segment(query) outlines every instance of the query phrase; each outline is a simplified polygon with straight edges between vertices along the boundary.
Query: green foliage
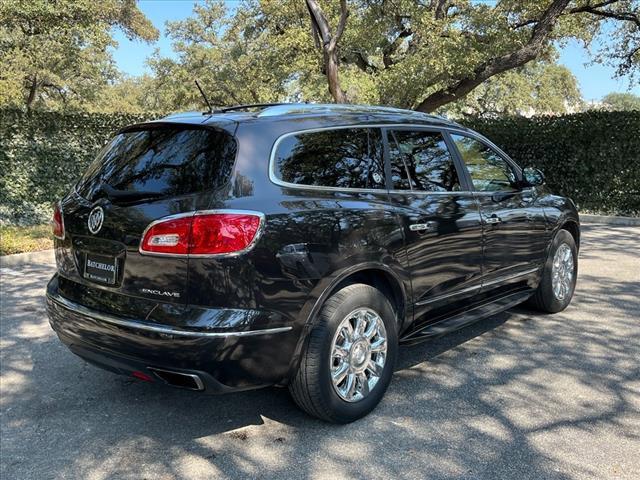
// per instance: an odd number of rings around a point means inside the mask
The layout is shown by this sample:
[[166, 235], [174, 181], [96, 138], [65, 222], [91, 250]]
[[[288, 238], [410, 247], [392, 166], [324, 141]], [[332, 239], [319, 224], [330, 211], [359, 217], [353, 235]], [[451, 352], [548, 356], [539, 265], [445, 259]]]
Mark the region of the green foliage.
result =
[[602, 102], [605, 109], [613, 111], [634, 111], [632, 110], [640, 111], [640, 96], [630, 93], [610, 93], [603, 98]]
[[554, 117], [508, 117], [497, 119], [466, 119], [464, 124], [482, 133], [503, 149], [522, 166], [535, 166], [545, 173], [549, 189], [572, 198], [580, 210], [602, 213], [640, 216], [640, 135], [634, 134], [640, 131], [640, 112], [615, 112], [591, 111], [583, 113]]
[[138, 77], [122, 77], [117, 81], [106, 86], [99, 91], [96, 96], [94, 101], [87, 105], [86, 111], [90, 113], [116, 113], [137, 114], [155, 112], [159, 111], [159, 106], [154, 95], [150, 94], [154, 89], [154, 81], [149, 75], [145, 75]]
[[158, 39], [158, 31], [137, 7], [134, 0], [4, 0], [0, 4], [0, 63], [2, 71], [0, 75], [0, 105], [33, 108], [83, 108], [87, 102], [92, 100], [98, 89], [118, 75], [108, 48], [117, 46], [112, 37], [112, 28], [119, 28], [131, 39], [150, 41]]
[[[198, 77], [213, 102], [220, 105], [276, 101], [333, 101], [328, 91], [322, 49], [314, 44], [309, 13], [304, 0], [243, 0], [230, 7], [223, 0], [206, 0], [195, 4], [192, 17], [166, 25], [176, 55], [169, 58], [156, 53], [147, 61], [154, 75], [139, 79], [121, 79], [109, 50], [114, 46], [113, 29], [121, 30], [131, 39], [154, 41], [159, 33], [138, 8], [136, 0], [3, 0], [0, 5], [0, 105], [45, 110], [124, 112], [169, 111], [203, 107], [192, 81]], [[640, 61], [640, 0], [612, 0], [600, 3], [589, 0], [508, 0], [493, 1], [457, 0], [348, 0], [349, 17], [337, 50], [341, 88], [352, 103], [379, 104], [430, 111], [471, 94], [468, 108], [459, 104], [450, 108], [474, 114], [490, 109], [508, 113], [530, 108], [539, 111], [563, 112], [565, 101], [574, 99], [572, 79], [560, 70], [537, 71], [536, 64], [511, 75], [525, 63], [512, 60], [522, 56], [526, 46], [534, 49], [537, 63], [554, 60], [556, 49], [570, 40], [578, 40], [586, 46], [606, 45], [602, 49], [592, 48], [595, 62], [612, 63], [633, 80]], [[565, 5], [543, 40], [531, 42], [545, 12], [559, 2]], [[322, 8], [333, 31], [338, 24], [340, 0], [321, 0]]]
[[[552, 4], [552, 0], [506, 0], [495, 2], [470, 1], [350, 0], [346, 30], [339, 44], [340, 84], [350, 102], [416, 108], [424, 99], [437, 92], [455, 91], [460, 81], [478, 76], [477, 70], [498, 57], [509, 55], [527, 45], [542, 14]], [[193, 15], [186, 20], [170, 23], [167, 30], [178, 58], [166, 58], [156, 53], [149, 62], [154, 74], [155, 88], [150, 92], [159, 108], [168, 111], [202, 106], [197, 92], [193, 87], [193, 78], [199, 78], [215, 103], [229, 104], [291, 100], [306, 101], [332, 101], [327, 88], [322, 51], [314, 45], [309, 14], [303, 0], [251, 0], [240, 2], [230, 11], [221, 0], [207, 0], [195, 6]], [[587, 0], [572, 0], [536, 54], [537, 62], [550, 62], [556, 57], [556, 47], [573, 38], [589, 46], [595, 37], [620, 35], [617, 50], [621, 53], [633, 51], [637, 42], [638, 29], [630, 12], [638, 11], [639, 0], [616, 0], [593, 10]], [[505, 75], [471, 99], [471, 110], [483, 111], [482, 94], [501, 96], [507, 91], [510, 98], [498, 105], [500, 112], [513, 112], [533, 106], [538, 111], [564, 112], [564, 100], [572, 103], [576, 96], [575, 81], [559, 66], [541, 69], [535, 63], [518, 74]], [[338, 22], [340, 9], [338, 0], [321, 0], [322, 7], [334, 31]], [[613, 59], [596, 57], [603, 62]], [[609, 22], [603, 31], [606, 18]]]
[[447, 105], [441, 109], [443, 113], [455, 118], [463, 116], [493, 117], [507, 115], [525, 115], [531, 112], [538, 114], [557, 114], [568, 113], [570, 108], [576, 109], [582, 105], [582, 100], [577, 80], [568, 68], [557, 64], [538, 62], [532, 62], [524, 67], [510, 71], [489, 79], [460, 101]]
[[14, 226], [4, 226], [0, 225], [0, 255], [7, 255], [49, 249], [53, 248], [53, 240], [51, 228], [49, 224], [38, 225], [22, 227]]
[[[301, 1], [268, 0], [260, 2], [247, 2], [238, 5], [233, 16], [221, 0], [208, 0], [194, 6], [194, 14], [185, 20], [167, 23], [167, 34], [172, 40], [177, 59], [165, 58], [156, 53], [148, 62], [154, 74], [154, 88], [148, 93], [154, 98], [153, 102], [166, 111], [203, 108], [202, 98], [194, 85], [194, 78], [199, 80], [214, 105], [226, 105], [280, 101], [288, 96], [292, 86], [299, 86], [300, 75], [315, 74], [319, 67], [309, 32], [310, 27], [307, 9]], [[318, 75], [317, 83], [324, 85], [324, 77]]]
[[108, 139], [122, 126], [150, 119], [147, 115], [109, 114], [64, 114], [53, 112], [29, 114], [19, 110], [1, 109], [0, 114], [0, 224], [28, 225], [48, 222], [51, 214], [51, 204], [67, 193], [73, 182], [78, 178]]
[[[556, 192], [572, 197], [581, 209], [596, 212], [635, 215], [640, 213], [640, 136], [628, 133], [640, 131], [640, 112], [610, 112], [595, 111], [557, 117], [509, 117], [498, 119], [466, 119], [465, 124], [485, 134], [523, 166], [536, 166], [545, 172], [549, 187]], [[18, 110], [0, 110], [0, 224], [26, 225], [43, 223], [50, 219], [52, 203], [64, 196], [107, 140], [121, 127], [150, 119], [149, 115], [113, 114], [76, 114], [50, 113], [28, 114]]]

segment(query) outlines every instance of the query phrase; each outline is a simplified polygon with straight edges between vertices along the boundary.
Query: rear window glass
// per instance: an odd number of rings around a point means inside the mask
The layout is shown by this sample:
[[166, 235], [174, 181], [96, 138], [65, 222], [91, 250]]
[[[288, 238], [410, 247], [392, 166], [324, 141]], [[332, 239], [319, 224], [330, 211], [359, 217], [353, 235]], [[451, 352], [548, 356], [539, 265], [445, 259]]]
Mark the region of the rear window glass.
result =
[[315, 132], [301, 133], [285, 137], [279, 142], [274, 159], [274, 170], [276, 177], [285, 182], [301, 185], [345, 188], [384, 189], [384, 173], [381, 140], [381, 132], [377, 129], [365, 128], [345, 129], [347, 128]]
[[234, 138], [228, 133], [207, 128], [197, 128], [177, 126], [163, 126], [129, 131], [118, 134], [104, 147], [82, 177], [77, 186], [78, 193], [84, 197], [91, 199], [98, 196], [98, 192], [106, 186], [111, 191], [159, 196], [173, 196], [203, 191], [223, 185], [229, 179], [236, 152], [236, 143]]

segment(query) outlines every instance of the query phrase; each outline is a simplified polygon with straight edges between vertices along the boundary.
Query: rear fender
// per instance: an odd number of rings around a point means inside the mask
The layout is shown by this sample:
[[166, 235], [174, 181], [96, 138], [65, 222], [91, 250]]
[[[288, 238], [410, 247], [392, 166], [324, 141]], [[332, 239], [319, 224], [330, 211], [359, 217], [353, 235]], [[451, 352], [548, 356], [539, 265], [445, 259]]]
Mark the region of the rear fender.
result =
[[295, 372], [299, 365], [301, 357], [318, 314], [324, 303], [334, 292], [339, 285], [360, 272], [375, 270], [389, 274], [394, 280], [400, 289], [405, 308], [404, 318], [398, 318], [398, 332], [400, 332], [412, 318], [412, 303], [410, 278], [407, 271], [399, 264], [393, 265], [394, 269], [388, 264], [373, 261], [350, 266], [340, 270], [319, 282], [311, 293], [308, 300], [300, 311], [299, 320], [304, 323], [291, 361], [288, 379]]

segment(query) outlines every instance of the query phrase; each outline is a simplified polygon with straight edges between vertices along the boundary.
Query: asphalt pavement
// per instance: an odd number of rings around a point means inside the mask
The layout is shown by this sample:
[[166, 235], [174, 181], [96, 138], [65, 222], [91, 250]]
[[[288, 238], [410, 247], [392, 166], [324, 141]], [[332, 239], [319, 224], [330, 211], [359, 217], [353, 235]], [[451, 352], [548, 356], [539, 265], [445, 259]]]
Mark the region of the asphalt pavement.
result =
[[381, 405], [368, 417], [347, 426], [330, 425], [310, 418], [296, 408], [285, 389], [274, 388], [215, 397], [149, 384], [99, 370], [71, 354], [58, 340], [48, 324], [44, 307], [44, 288], [55, 267], [48, 261], [1, 268], [0, 371], [0, 479], [96, 479], [329, 478], [609, 479], [640, 479], [640, 227], [584, 226], [577, 292], [570, 307], [560, 314], [544, 315], [517, 308], [430, 342], [402, 349], [396, 374]]

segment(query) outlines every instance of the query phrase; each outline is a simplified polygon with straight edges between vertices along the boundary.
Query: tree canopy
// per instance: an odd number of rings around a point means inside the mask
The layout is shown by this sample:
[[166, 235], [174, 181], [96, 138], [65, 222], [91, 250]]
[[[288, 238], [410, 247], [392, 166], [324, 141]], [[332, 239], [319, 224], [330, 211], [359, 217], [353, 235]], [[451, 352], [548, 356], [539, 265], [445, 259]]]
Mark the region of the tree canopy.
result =
[[459, 101], [441, 107], [440, 111], [454, 117], [469, 116], [494, 117], [505, 115], [562, 114], [583, 110], [583, 103], [579, 87], [575, 77], [568, 68], [556, 64], [544, 62], [532, 62], [520, 68], [509, 71], [488, 80]]
[[608, 110], [615, 111], [629, 111], [636, 110], [640, 111], [640, 96], [629, 93], [611, 93], [602, 98], [603, 107]]
[[554, 59], [557, 46], [575, 38], [588, 46], [600, 35], [619, 39], [605, 58], [604, 52], [595, 52], [594, 61], [617, 62], [619, 73], [631, 75], [640, 64], [639, 0], [502, 0], [491, 2], [436, 0], [426, 1], [404, 0], [304, 0], [250, 0], [240, 3], [231, 14], [222, 1], [209, 0], [195, 7], [194, 16], [184, 21], [171, 23], [167, 29], [178, 55], [177, 61], [155, 55], [151, 62], [160, 95], [173, 108], [198, 101], [191, 85], [194, 76], [201, 78], [217, 103], [261, 102], [286, 99], [384, 104], [429, 111], [460, 100], [490, 79], [507, 72], [513, 72], [502, 81], [516, 81], [517, 73], [529, 74], [524, 67], [532, 62], [548, 62]]
[[195, 4], [191, 17], [165, 26], [176, 55], [164, 56], [158, 51], [147, 61], [152, 74], [141, 79], [119, 79], [107, 47], [113, 45], [112, 28], [120, 28], [131, 38], [152, 41], [158, 33], [138, 9], [135, 0], [32, 0], [5, 0], [0, 8], [0, 38], [2, 70], [0, 74], [0, 103], [50, 106], [53, 102], [79, 103], [89, 109], [145, 109], [169, 111], [202, 106], [200, 95], [193, 82], [198, 78], [214, 105], [284, 101], [331, 101], [388, 105], [430, 112], [446, 109], [459, 114], [479, 112], [488, 115], [531, 110], [561, 112], [579, 101], [575, 80], [567, 70], [554, 64], [558, 48], [576, 39], [591, 50], [593, 61], [613, 64], [620, 74], [637, 83], [640, 63], [640, 0], [357, 0], [241, 0], [230, 9], [222, 0], [208, 0]]
[[128, 38], [149, 41], [157, 40], [159, 34], [157, 30], [138, 8], [135, 0], [8, 0], [3, 0], [0, 4], [0, 64], [2, 68], [0, 75], [0, 103], [32, 107], [35, 103], [50, 107], [54, 103], [85, 102], [93, 98], [96, 92], [110, 80], [116, 78], [118, 73], [114, 65], [108, 48], [115, 45], [112, 35], [112, 28], [120, 28]]

